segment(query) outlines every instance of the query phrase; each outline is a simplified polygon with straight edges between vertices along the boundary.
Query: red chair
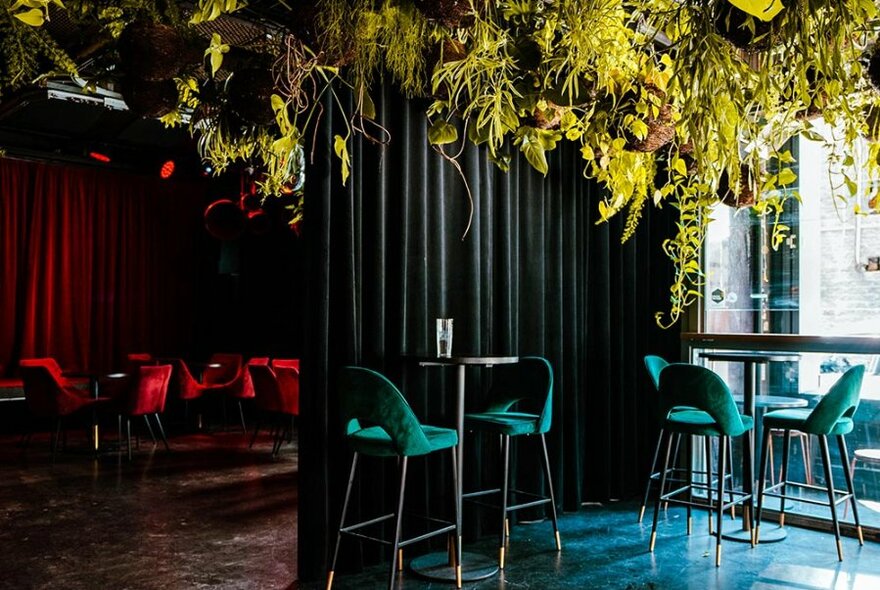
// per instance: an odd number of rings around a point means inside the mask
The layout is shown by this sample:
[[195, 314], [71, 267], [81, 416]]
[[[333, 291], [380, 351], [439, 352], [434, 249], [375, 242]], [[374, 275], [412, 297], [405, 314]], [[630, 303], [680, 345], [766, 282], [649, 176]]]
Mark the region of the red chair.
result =
[[[275, 422], [273, 429], [274, 440], [272, 454], [277, 455], [285, 439], [289, 439], [292, 435], [292, 421], [294, 416], [298, 415], [298, 372], [291, 367], [279, 367], [278, 371], [284, 371], [288, 373], [286, 382], [281, 379], [281, 375], [267, 364], [249, 364], [248, 368], [255, 392], [255, 404], [262, 414]], [[260, 427], [260, 423], [258, 419], [250, 444], [250, 448], [255, 443]], [[296, 379], [290, 374], [296, 372]]]
[[131, 418], [142, 415], [155, 445], [156, 441], [148, 416], [153, 416], [166, 451], [170, 449], [159, 415], [164, 409], [168, 388], [170, 382], [173, 366], [167, 363], [166, 365], [145, 365], [138, 368], [136, 381], [128, 398], [118, 407], [119, 413], [118, 417], [120, 432], [122, 416], [126, 416], [126, 429], [128, 460], [132, 459], [131, 440]]
[[181, 359], [176, 360], [178, 368], [177, 375], [178, 387], [180, 399], [188, 402], [201, 398], [206, 394], [215, 395], [224, 395], [237, 399], [242, 427], [246, 433], [246, 427], [241, 400], [253, 397], [253, 389], [249, 384], [249, 376], [243, 365], [241, 355], [233, 354], [214, 354], [211, 358], [202, 376], [201, 382], [195, 379], [185, 362]]
[[[106, 403], [109, 399], [92, 397], [89, 391], [76, 389], [63, 375], [57, 362], [51, 358], [37, 358], [33, 359], [22, 359], [19, 364], [21, 371], [26, 402], [31, 413], [38, 418], [55, 419], [55, 427], [50, 440], [53, 462], [56, 455], [65, 419], [88, 409], [95, 410], [97, 406]], [[92, 417], [92, 427], [96, 425], [97, 416], [93, 410]]]

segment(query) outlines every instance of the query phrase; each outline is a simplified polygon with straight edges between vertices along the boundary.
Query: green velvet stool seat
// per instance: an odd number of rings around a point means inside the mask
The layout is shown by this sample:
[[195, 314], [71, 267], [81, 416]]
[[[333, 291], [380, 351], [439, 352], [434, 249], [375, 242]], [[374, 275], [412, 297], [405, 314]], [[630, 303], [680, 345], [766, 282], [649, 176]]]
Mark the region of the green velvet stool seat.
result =
[[[465, 428], [470, 431], [499, 436], [501, 441], [502, 464], [501, 487], [465, 493], [462, 497], [471, 499], [499, 493], [502, 520], [500, 530], [499, 567], [504, 569], [506, 542], [509, 536], [508, 513], [518, 510], [549, 504], [556, 550], [561, 550], [561, 546], [552, 481], [545, 436], [551, 427], [552, 413], [553, 373], [549, 361], [540, 357], [522, 357], [518, 363], [495, 367], [487, 403], [482, 412], [465, 414]], [[511, 437], [528, 436], [533, 435], [540, 439], [542, 446], [542, 459], [547, 490], [547, 496], [509, 488], [509, 461]], [[511, 497], [523, 496], [530, 499], [518, 504], [510, 504]]]
[[[744, 435], [745, 453], [751, 453], [751, 433], [753, 422], [752, 417], [741, 415], [727, 386], [719, 376], [707, 368], [689, 364], [670, 364], [660, 370], [659, 387], [662, 407], [670, 408], [664, 421], [662, 435], [665, 458], [660, 474], [660, 491], [655, 500], [649, 551], [654, 551], [661, 502], [687, 506], [687, 533], [691, 534], [691, 511], [693, 507], [707, 508], [714, 513], [717, 523], [714, 533], [716, 540], [715, 565], [720, 567], [722, 543], [722, 520], [724, 511], [736, 504], [747, 502], [752, 509], [753, 495], [728, 489], [735, 497], [724, 503], [725, 487], [728, 477], [716, 477], [717, 501], [713, 499], [712, 481], [702, 484], [694, 483], [690, 457], [687, 455], [687, 475], [685, 484], [667, 492], [667, 481], [671, 472], [670, 462], [673, 438], [677, 435], [700, 436], [719, 439], [717, 474], [726, 474], [730, 439]], [[695, 502], [694, 490], [707, 492], [706, 502]], [[711, 457], [707, 444], [706, 473], [712, 474]], [[746, 523], [751, 522], [745, 514]]]
[[[853, 417], [858, 407], [862, 381], [865, 370], [864, 366], [854, 366], [844, 373], [813, 409], [787, 409], [768, 412], [763, 416], [764, 436], [760, 467], [758, 511], [756, 517], [756, 542], [760, 541], [760, 523], [765, 496], [780, 498], [780, 526], [784, 525], [786, 499], [812, 504], [826, 505], [830, 509], [839, 560], [844, 560], [836, 505], [849, 499], [860, 545], [864, 542], [860, 524], [849, 459], [844, 436], [853, 430]], [[798, 431], [818, 437], [821, 452], [826, 486], [787, 481], [790, 440], [792, 431]], [[767, 473], [769, 449], [771, 444], [771, 428], [783, 432], [783, 456], [779, 482], [765, 488]], [[847, 492], [834, 489], [828, 441], [829, 436], [836, 436]], [[793, 497], [786, 494], [786, 486], [826, 492], [829, 501], [825, 502], [804, 496]]]
[[[408, 462], [410, 457], [425, 456], [437, 451], [450, 450], [452, 457], [453, 473], [451, 495], [455, 497], [455, 448], [459, 444], [456, 430], [421, 424], [399, 390], [384, 376], [374, 371], [359, 367], [344, 367], [337, 382], [341, 415], [347, 441], [353, 453], [349, 477], [333, 556], [326, 586], [329, 590], [332, 586], [342, 535], [348, 535], [393, 546], [389, 583], [389, 588], [394, 588], [396, 574], [402, 567], [402, 547], [442, 534], [454, 534], [450, 541], [454, 546], [454, 558], [451, 566], [456, 574], [457, 587], [461, 588], [461, 553], [460, 540], [461, 520], [456, 501], [454, 522], [448, 522], [432, 517], [425, 519], [435, 524], [442, 523], [439, 527], [409, 539], [401, 539], [403, 510]], [[398, 459], [400, 473], [397, 508], [394, 513], [346, 525], [346, 515], [360, 455], [384, 458], [392, 457]], [[392, 541], [367, 535], [363, 529], [394, 518], [394, 537]]]

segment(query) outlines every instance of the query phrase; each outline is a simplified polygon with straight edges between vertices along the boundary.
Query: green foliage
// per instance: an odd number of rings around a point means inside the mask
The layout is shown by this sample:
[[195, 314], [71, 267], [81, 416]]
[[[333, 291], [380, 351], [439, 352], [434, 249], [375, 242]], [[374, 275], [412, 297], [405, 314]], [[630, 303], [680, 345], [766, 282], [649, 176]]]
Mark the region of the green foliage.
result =
[[244, 7], [247, 3], [236, 0], [199, 0], [198, 4], [190, 20], [190, 24], [197, 24], [214, 20], [222, 14], [234, 12]]

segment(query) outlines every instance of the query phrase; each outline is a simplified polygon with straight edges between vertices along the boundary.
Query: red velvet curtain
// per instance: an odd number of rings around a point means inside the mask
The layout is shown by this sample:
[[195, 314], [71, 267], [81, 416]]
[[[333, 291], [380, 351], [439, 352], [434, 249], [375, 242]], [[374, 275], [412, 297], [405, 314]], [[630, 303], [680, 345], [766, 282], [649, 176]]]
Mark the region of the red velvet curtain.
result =
[[0, 159], [0, 367], [0, 374], [14, 375], [18, 359], [35, 356], [54, 356], [65, 370], [108, 370], [119, 366], [126, 353], [136, 351], [165, 351], [185, 349], [192, 337], [192, 312], [197, 243], [202, 233], [200, 217], [206, 187], [198, 183], [175, 182], [93, 168], [76, 168]]

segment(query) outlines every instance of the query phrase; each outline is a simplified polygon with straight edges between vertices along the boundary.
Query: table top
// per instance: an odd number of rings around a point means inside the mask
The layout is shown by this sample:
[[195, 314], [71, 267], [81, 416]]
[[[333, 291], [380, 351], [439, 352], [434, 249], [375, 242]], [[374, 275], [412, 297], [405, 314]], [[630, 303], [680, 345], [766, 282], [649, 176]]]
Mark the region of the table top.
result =
[[751, 362], [764, 364], [773, 361], [777, 362], [792, 361], [796, 361], [800, 359], [800, 354], [796, 353], [786, 352], [748, 351], [709, 351], [699, 352], [698, 357], [714, 361], [745, 362]]
[[[808, 406], [808, 401], [803, 398], [769, 395], [756, 395], [755, 398], [755, 408], [768, 408], [772, 409], [791, 408], [804, 407]], [[735, 402], [739, 404], [744, 404], [744, 399], [743, 395], [735, 394], [733, 396]]]
[[406, 356], [416, 361], [422, 366], [442, 366], [465, 365], [473, 365], [488, 366], [506, 364], [513, 364], [519, 362], [519, 356], [467, 355], [455, 355], [448, 357], [435, 357], [420, 355]]

